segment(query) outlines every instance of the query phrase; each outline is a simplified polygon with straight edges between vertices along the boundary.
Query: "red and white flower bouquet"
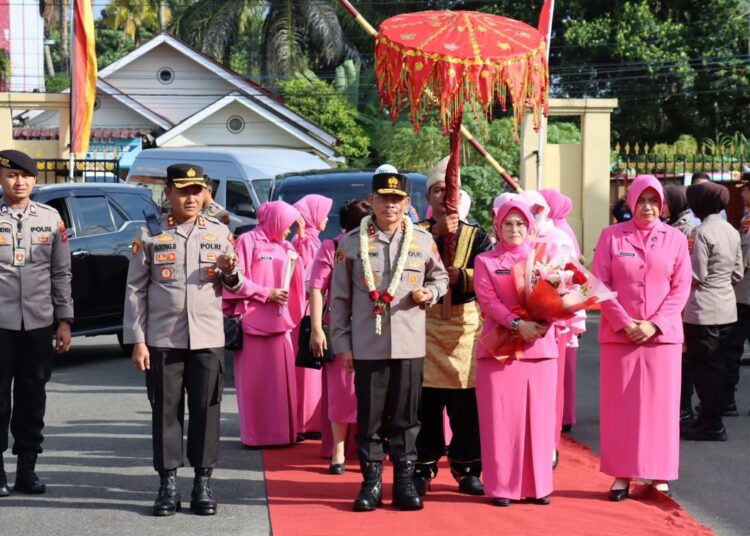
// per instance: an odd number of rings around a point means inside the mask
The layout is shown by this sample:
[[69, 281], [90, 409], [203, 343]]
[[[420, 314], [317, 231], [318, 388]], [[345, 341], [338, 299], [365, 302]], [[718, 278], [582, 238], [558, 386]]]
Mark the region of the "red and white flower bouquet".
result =
[[[601, 302], [614, 298], [618, 294], [611, 291], [588, 271], [576, 258], [572, 248], [565, 246], [558, 246], [549, 242], [539, 241], [526, 259], [519, 262], [511, 268], [511, 274], [520, 302], [511, 309], [521, 319], [547, 324], [570, 319], [582, 310], [598, 309]], [[503, 360], [511, 357], [522, 358], [522, 347], [523, 341], [520, 336], [504, 326], [499, 326], [483, 334], [479, 341], [498, 359]]]

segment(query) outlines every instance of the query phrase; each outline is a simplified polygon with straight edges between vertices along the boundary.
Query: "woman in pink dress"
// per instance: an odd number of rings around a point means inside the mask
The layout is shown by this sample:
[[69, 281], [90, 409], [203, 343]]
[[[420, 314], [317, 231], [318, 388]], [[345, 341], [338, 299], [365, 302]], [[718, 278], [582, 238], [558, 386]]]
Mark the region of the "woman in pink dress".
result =
[[[362, 218], [370, 212], [371, 208], [366, 200], [356, 200], [343, 205], [339, 212], [339, 219], [343, 231], [334, 239], [324, 241], [312, 266], [309, 285], [310, 290], [311, 338], [311, 348], [314, 355], [321, 356], [329, 346], [323, 328], [323, 323], [328, 323], [327, 309], [331, 306], [329, 291], [337, 245], [350, 230], [359, 228]], [[354, 374], [347, 371], [336, 357], [333, 361], [325, 363], [323, 369], [325, 412], [323, 422], [330, 422], [332, 434], [331, 464], [328, 472], [332, 474], [343, 474], [345, 470], [345, 459], [346, 443], [350, 425], [357, 423], [357, 405], [354, 387]]]
[[[576, 422], [576, 375], [578, 348], [578, 340], [581, 334], [586, 331], [586, 313], [582, 311], [567, 323], [570, 333], [565, 349], [564, 367], [558, 385], [558, 410], [563, 431], [569, 431]], [[553, 189], [544, 189], [539, 192], [545, 199], [550, 208], [549, 217], [553, 222], [556, 228], [566, 233], [570, 238], [575, 249], [576, 258], [580, 258], [581, 252], [576, 235], [566, 219], [573, 207], [573, 202], [569, 197]]]
[[299, 218], [299, 211], [281, 200], [262, 204], [258, 211], [258, 227], [240, 236], [236, 245], [237, 256], [244, 273], [243, 287], [235, 293], [224, 290], [224, 314], [240, 317], [244, 336], [242, 350], [234, 355], [235, 383], [240, 421], [240, 433], [243, 444], [254, 447], [295, 443], [297, 430], [297, 395], [295, 375], [295, 359], [290, 333], [299, 324], [304, 310], [304, 268], [301, 262], [294, 262], [288, 289], [285, 291], [285, 276], [297, 254], [286, 238], [289, 234], [291, 225]]
[[[305, 230], [304, 235], [298, 233], [292, 239], [292, 244], [298, 253], [305, 269], [306, 279], [308, 279], [313, 262], [321, 246], [319, 235], [325, 229], [333, 202], [330, 198], [316, 194], [309, 194], [292, 205], [298, 210], [305, 222]], [[298, 408], [298, 433], [314, 437], [322, 431], [321, 412], [322, 378], [321, 371], [310, 368], [297, 367], [296, 372]], [[299, 331], [295, 329], [292, 335], [293, 342], [296, 354]]]
[[681, 314], [689, 295], [692, 275], [687, 240], [680, 231], [659, 221], [659, 216], [664, 200], [662, 186], [654, 176], [637, 176], [628, 192], [628, 202], [634, 213], [631, 220], [605, 228], [598, 239], [593, 262], [593, 274], [619, 296], [603, 303], [599, 335], [601, 351], [600, 383], [601, 471], [615, 477], [610, 493], [610, 500], [620, 501], [629, 497], [629, 480], [636, 478], [651, 480], [656, 490], [668, 492], [668, 481], [677, 479], [679, 460], [679, 414], [683, 333]]
[[498, 208], [493, 222], [499, 244], [491, 251], [478, 255], [475, 262], [474, 287], [484, 319], [483, 334], [502, 326], [517, 333], [523, 340], [521, 359], [510, 358], [500, 361], [480, 341], [477, 347], [476, 391], [480, 426], [481, 453], [485, 492], [497, 506], [509, 506], [511, 500], [529, 499], [538, 504], [549, 504], [553, 489], [551, 455], [555, 445], [554, 429], [558, 347], [554, 337], [554, 330], [545, 325], [521, 319], [511, 310], [519, 301], [510, 270], [515, 264], [526, 259], [533, 246], [534, 219], [527, 205], [517, 200], [509, 200]]
[[[543, 240], [549, 242], [557, 247], [564, 246], [571, 255], [575, 255], [575, 245], [570, 236], [564, 231], [556, 227], [550, 215], [551, 210], [545, 198], [540, 192], [528, 190], [518, 195], [517, 200], [526, 204], [534, 216], [535, 222], [536, 240]], [[562, 321], [554, 324], [555, 339], [558, 345], [558, 349], [555, 418], [554, 428], [555, 432], [555, 447], [551, 452], [551, 458], [554, 469], [557, 465], [559, 458], [559, 449], [561, 437], [564, 397], [564, 388], [567, 348], [572, 336], [570, 321]]]

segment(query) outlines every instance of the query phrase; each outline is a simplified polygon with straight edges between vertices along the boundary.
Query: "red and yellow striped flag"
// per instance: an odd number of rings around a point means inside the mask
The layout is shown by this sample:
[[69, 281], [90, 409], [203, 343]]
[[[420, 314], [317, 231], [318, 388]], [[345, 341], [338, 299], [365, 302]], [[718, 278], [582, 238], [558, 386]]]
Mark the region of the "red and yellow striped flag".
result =
[[76, 153], [80, 153], [88, 151], [94, 104], [96, 95], [97, 67], [95, 44], [95, 31], [92, 11], [91, 0], [74, 0], [74, 46], [72, 62], [72, 85], [73, 123], [72, 127], [73, 135], [71, 150]]

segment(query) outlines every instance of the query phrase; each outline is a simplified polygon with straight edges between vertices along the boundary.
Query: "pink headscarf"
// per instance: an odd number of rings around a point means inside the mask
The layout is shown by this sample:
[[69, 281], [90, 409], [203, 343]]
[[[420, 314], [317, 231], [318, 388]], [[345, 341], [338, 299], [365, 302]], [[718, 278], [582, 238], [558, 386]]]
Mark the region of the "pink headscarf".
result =
[[320, 225], [328, 216], [333, 204], [333, 200], [327, 197], [317, 194], [311, 194], [305, 196], [292, 205], [299, 211], [305, 221], [305, 234], [310, 236], [317, 240], [320, 233]]
[[554, 225], [550, 217], [550, 208], [545, 198], [537, 191], [531, 190], [527, 190], [518, 195], [517, 200], [526, 204], [530, 209], [535, 218], [535, 222], [538, 236], [543, 237], [547, 236]]
[[563, 231], [570, 237], [574, 244], [577, 256], [580, 257], [580, 247], [575, 233], [569, 224], [566, 219], [572, 210], [573, 206], [572, 200], [567, 196], [553, 189], [544, 189], [539, 192], [546, 200], [550, 208], [549, 216], [557, 228]]
[[518, 194], [510, 192], [504, 192], [496, 197], [493, 201], [493, 206], [492, 210], [493, 214], [493, 218], [497, 213], [498, 209], [506, 202], [517, 198]]
[[628, 193], [628, 203], [633, 214], [633, 221], [637, 228], [644, 230], [651, 229], [659, 222], [658, 218], [650, 224], [646, 225], [639, 222], [636, 215], [636, 208], [638, 199], [646, 189], [651, 188], [655, 190], [659, 199], [659, 209], [662, 209], [664, 202], [664, 193], [662, 185], [656, 177], [652, 175], [638, 175], [633, 181]]
[[264, 203], [258, 209], [258, 228], [263, 232], [268, 239], [273, 242], [284, 242], [281, 237], [283, 232], [291, 227], [291, 226], [300, 215], [299, 211], [291, 205], [283, 201], [273, 201]]
[[503, 242], [501, 232], [498, 237], [498, 243], [494, 251], [501, 255], [510, 254], [513, 262], [517, 262], [523, 259], [532, 247], [532, 237], [534, 229], [534, 218], [530, 210], [526, 204], [514, 199], [504, 203], [498, 208], [494, 218], [494, 225], [497, 229], [501, 229], [503, 222], [511, 211], [518, 212], [526, 221], [528, 225], [528, 233], [526, 238], [523, 243], [517, 246], [512, 246]]

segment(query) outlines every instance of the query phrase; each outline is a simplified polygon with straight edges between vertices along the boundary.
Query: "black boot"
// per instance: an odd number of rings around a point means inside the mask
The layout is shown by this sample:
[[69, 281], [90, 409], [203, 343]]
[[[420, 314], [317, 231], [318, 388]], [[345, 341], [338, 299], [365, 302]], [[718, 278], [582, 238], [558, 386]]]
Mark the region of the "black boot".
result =
[[[420, 497], [424, 496], [431, 488], [430, 481], [437, 475], [433, 471], [433, 464], [415, 463], [414, 478], [413, 478], [416, 491]], [[437, 464], [434, 464], [436, 469]]]
[[217, 510], [217, 502], [212, 497], [212, 491], [210, 487], [210, 480], [212, 473], [212, 468], [196, 468], [194, 482], [191, 497], [191, 502], [190, 506], [192, 511], [197, 515], [215, 515]]
[[0, 453], [0, 497], [5, 497], [10, 495], [10, 491], [7, 482], [7, 477], [4, 469], [4, 465], [2, 453]]
[[354, 511], [371, 511], [382, 505], [382, 477], [383, 467], [382, 462], [361, 462], [360, 465], [363, 477], [363, 482], [359, 494], [355, 500], [353, 506]]
[[158, 517], [174, 515], [176, 511], [181, 511], [181, 503], [180, 496], [177, 490], [176, 479], [176, 470], [170, 470], [168, 471], [160, 471], [160, 486], [157, 498], [153, 505], [153, 515]]
[[403, 510], [418, 510], [423, 508], [423, 503], [415, 487], [413, 479], [414, 475], [414, 462], [407, 460], [402, 460], [395, 463], [394, 471], [393, 504]]
[[16, 478], [13, 490], [28, 494], [42, 494], [46, 492], [46, 487], [43, 481], [39, 479], [35, 472], [35, 467], [38, 456], [36, 452], [24, 452], [18, 454]]

